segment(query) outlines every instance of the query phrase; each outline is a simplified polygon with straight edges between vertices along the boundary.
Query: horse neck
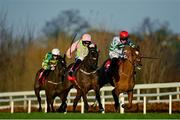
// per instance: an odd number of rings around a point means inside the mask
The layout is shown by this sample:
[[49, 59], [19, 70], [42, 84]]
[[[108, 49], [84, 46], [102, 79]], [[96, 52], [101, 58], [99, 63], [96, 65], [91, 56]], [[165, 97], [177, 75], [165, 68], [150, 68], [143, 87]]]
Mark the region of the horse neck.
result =
[[56, 66], [56, 69], [50, 72], [49, 77], [49, 81], [56, 82], [60, 82], [62, 75], [60, 73], [59, 69], [57, 67], [59, 66]]
[[128, 76], [133, 74], [134, 68], [133, 62], [128, 59], [123, 62], [121, 64], [119, 68], [120, 70], [119, 69], [120, 73], [120, 74], [124, 74], [128, 75]]
[[93, 65], [89, 64], [89, 63], [87, 59], [84, 61], [83, 62], [81, 66], [80, 65], [80, 69], [81, 69], [87, 72], [92, 72], [96, 70], [94, 68], [93, 70], [91, 66]]

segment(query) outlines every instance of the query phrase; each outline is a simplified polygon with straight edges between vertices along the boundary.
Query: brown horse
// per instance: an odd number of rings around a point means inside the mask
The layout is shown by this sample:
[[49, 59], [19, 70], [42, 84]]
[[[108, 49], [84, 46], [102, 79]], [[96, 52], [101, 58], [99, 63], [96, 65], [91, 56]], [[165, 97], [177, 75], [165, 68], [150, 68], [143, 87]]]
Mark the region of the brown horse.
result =
[[73, 86], [72, 85], [66, 78], [67, 78], [67, 69], [66, 65], [65, 56], [63, 59], [61, 56], [58, 60], [57, 66], [56, 66], [55, 70], [51, 71], [47, 77], [46, 80], [45, 85], [45, 89], [47, 105], [47, 112], [53, 111], [51, 112], [54, 112], [55, 111], [53, 107], [53, 103], [55, 98], [56, 97], [58, 96], [61, 100], [62, 102], [60, 108], [57, 110], [60, 112], [65, 112], [66, 110], [67, 105], [66, 102], [68, 93]]
[[118, 58], [114, 65], [111, 64], [109, 71], [106, 71], [105, 65], [106, 63], [109, 59], [105, 61], [101, 68], [99, 70], [99, 83], [101, 87], [108, 83], [115, 87], [112, 91], [112, 93], [115, 103], [115, 110], [117, 111], [121, 110], [119, 108], [119, 94], [122, 93], [126, 92], [128, 95], [128, 101], [129, 101], [128, 105], [123, 104], [122, 107], [126, 109], [127, 108], [131, 108], [132, 106], [133, 93], [133, 89], [135, 84], [134, 74], [135, 72], [135, 68], [137, 65], [141, 65], [141, 55], [139, 51], [139, 49], [130, 47], [129, 46], [125, 46], [124, 50], [124, 54], [126, 54], [127, 58], [128, 59], [120, 60]]
[[[89, 49], [89, 53], [88, 54], [83, 61], [76, 73], [77, 82], [79, 86], [80, 89], [77, 89], [77, 93], [75, 98], [74, 100], [73, 107], [73, 111], [77, 110], [76, 109], [77, 104], [81, 97], [82, 95], [84, 102], [85, 106], [85, 112], [87, 112], [89, 107], [87, 100], [86, 94], [91, 90], [93, 89], [94, 90], [96, 95], [96, 99], [98, 100], [99, 105], [99, 109], [101, 112], [105, 110], [103, 108], [102, 106], [99, 93], [100, 89], [100, 87], [98, 81], [97, 69], [98, 59], [99, 53], [98, 53], [96, 45], [94, 47], [90, 47]], [[69, 65], [72, 66], [72, 65], [73, 64]]]
[[73, 86], [72, 85], [69, 81], [66, 80], [66, 75], [67, 69], [66, 67], [65, 54], [64, 57], [59, 56], [57, 66], [56, 65], [55, 70], [51, 71], [49, 71], [49, 74], [48, 74], [43, 82], [45, 84], [41, 84], [38, 79], [39, 79], [39, 75], [41, 72], [41, 70], [40, 70], [37, 72], [34, 87], [35, 93], [37, 97], [39, 104], [39, 111], [43, 110], [42, 109], [41, 104], [41, 99], [39, 94], [41, 90], [45, 90], [47, 103], [47, 112], [53, 111], [51, 112], [54, 112], [55, 111], [53, 107], [53, 103], [56, 96], [59, 96], [61, 98], [62, 102], [62, 103], [59, 109], [57, 110], [60, 112], [64, 111], [65, 113], [67, 105], [66, 104], [67, 96], [66, 96], [69, 91]]

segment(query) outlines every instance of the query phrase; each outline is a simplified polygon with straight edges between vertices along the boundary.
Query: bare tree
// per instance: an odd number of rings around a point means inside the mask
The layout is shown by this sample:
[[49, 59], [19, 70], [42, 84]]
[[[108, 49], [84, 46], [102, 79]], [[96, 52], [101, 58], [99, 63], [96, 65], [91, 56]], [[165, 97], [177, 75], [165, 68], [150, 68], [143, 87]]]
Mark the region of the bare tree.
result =
[[170, 81], [168, 76], [174, 76], [169, 74], [171, 73], [167, 71], [175, 65], [175, 55], [173, 52], [173, 46], [171, 46], [172, 41], [173, 37], [171, 30], [169, 30], [168, 24], [167, 22], [161, 23], [160, 23], [157, 21], [150, 22], [152, 21], [148, 18], [146, 18], [142, 24], [138, 32], [140, 36], [138, 37], [142, 39], [143, 40], [139, 41], [141, 45], [141, 49], [143, 53], [143, 55], [148, 56], [152, 56], [161, 58], [158, 60], [153, 60], [143, 59], [143, 68], [142, 72], [141, 79], [140, 81], [144, 83], [163, 82]]
[[61, 32], [62, 33], [70, 34], [70, 35], [76, 32], [82, 32], [88, 28], [89, 27], [89, 23], [82, 17], [80, 15], [79, 11], [74, 9], [69, 9], [71, 10], [66, 10], [62, 12], [55, 18], [47, 22], [46, 23], [43, 29], [43, 32], [46, 36], [56, 38], [56, 40], [57, 40]]

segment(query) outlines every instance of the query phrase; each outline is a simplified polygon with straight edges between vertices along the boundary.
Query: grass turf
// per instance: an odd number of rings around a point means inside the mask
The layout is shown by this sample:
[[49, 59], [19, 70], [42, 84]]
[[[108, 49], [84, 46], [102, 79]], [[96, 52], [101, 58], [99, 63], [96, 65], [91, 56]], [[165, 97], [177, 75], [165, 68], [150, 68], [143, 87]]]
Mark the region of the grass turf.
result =
[[168, 113], [148, 113], [145, 115], [141, 113], [127, 113], [123, 114], [117, 113], [107, 113], [103, 114], [99, 113], [83, 113], [85, 114], [77, 113], [66, 113], [68, 114], [60, 113], [29, 113], [31, 114], [25, 113], [12, 113], [14, 114], [8, 113], [0, 113], [0, 119], [180, 119], [180, 114], [177, 114], [179, 113], [169, 115]]

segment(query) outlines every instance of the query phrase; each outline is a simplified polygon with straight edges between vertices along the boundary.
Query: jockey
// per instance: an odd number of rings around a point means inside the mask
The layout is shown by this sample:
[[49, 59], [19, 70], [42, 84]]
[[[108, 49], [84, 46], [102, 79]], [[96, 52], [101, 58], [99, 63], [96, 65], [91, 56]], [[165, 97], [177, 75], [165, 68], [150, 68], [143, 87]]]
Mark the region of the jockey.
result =
[[112, 61], [107, 63], [110, 63], [105, 66], [107, 69], [108, 69], [110, 65], [111, 62], [113, 64], [111, 65], [116, 65], [116, 64], [118, 60], [118, 58], [122, 59], [122, 60], [127, 58], [128, 57], [124, 54], [123, 53], [123, 48], [127, 45], [134, 48], [136, 47], [134, 43], [130, 40], [128, 39], [129, 37], [129, 33], [126, 31], [121, 31], [120, 33], [119, 31], [119, 36], [115, 36], [113, 39], [109, 49], [109, 55], [111, 60]]
[[80, 40], [78, 40], [71, 45], [71, 47], [67, 50], [66, 54], [68, 58], [72, 58], [72, 54], [75, 50], [76, 52], [75, 63], [70, 70], [68, 74], [68, 80], [76, 82], [75, 84], [77, 85], [76, 79], [74, 74], [75, 74], [76, 71], [84, 59], [88, 54], [89, 50], [88, 52], [88, 47], [91, 43], [91, 35], [89, 34], [83, 34]]
[[47, 53], [44, 58], [42, 64], [43, 71], [41, 72], [40, 79], [43, 75], [47, 76], [50, 70], [54, 70], [57, 64], [58, 58], [60, 55], [60, 50], [58, 48], [54, 48], [53, 50], [52, 48], [52, 51]]
[[116, 58], [126, 59], [128, 57], [123, 54], [123, 49], [125, 45], [128, 45], [134, 48], [135, 48], [135, 44], [127, 38], [129, 38], [129, 33], [126, 31], [121, 31], [119, 34], [119, 36], [114, 37], [109, 49], [109, 55], [111, 59]]

